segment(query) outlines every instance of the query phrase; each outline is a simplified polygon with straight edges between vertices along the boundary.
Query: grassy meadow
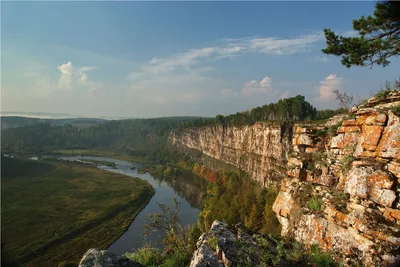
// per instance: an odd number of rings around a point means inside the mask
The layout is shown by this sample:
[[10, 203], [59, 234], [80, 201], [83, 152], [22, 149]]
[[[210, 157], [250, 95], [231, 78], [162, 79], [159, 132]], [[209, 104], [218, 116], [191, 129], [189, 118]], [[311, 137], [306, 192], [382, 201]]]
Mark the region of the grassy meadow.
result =
[[83, 254], [90, 248], [105, 249], [123, 233], [138, 213], [148, 202], [154, 193], [153, 188], [146, 181], [100, 170], [94, 167], [80, 165], [72, 162], [68, 163], [57, 163], [42, 161], [27, 161], [2, 157], [1, 170], [2, 186], [1, 190], [2, 198], [1, 210], [2, 222], [1, 228], [2, 236], [2, 254], [17, 260], [21, 266], [57, 266], [62, 262], [61, 266], [76, 266]]

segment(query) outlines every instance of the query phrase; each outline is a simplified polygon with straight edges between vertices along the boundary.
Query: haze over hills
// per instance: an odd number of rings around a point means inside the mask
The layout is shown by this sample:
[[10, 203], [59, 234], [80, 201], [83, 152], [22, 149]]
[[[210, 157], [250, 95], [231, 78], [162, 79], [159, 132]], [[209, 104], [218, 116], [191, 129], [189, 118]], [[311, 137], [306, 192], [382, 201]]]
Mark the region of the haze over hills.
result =
[[1, 117], [6, 117], [10, 116], [17, 117], [37, 118], [42, 119], [65, 119], [70, 118], [97, 119], [112, 120], [129, 119], [138, 118], [134, 116], [130, 117], [122, 117], [102, 116], [98, 116], [90, 117], [83, 115], [74, 115], [65, 113], [61, 113], [39, 112], [9, 112], [1, 111], [0, 114]]

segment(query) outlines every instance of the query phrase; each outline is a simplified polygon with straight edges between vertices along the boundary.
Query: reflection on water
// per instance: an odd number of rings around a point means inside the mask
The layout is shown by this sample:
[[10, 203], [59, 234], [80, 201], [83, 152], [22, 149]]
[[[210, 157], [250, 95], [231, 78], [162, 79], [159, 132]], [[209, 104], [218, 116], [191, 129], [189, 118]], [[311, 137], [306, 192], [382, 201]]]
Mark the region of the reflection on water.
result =
[[129, 252], [136, 248], [142, 247], [145, 242], [151, 243], [157, 246], [157, 242], [161, 239], [160, 233], [153, 233], [145, 239], [143, 235], [144, 231], [144, 226], [149, 218], [149, 214], [162, 212], [157, 203], [164, 204], [172, 208], [174, 207], [174, 198], [181, 203], [180, 212], [180, 221], [182, 225], [195, 224], [199, 215], [207, 185], [205, 180], [196, 176], [189, 172], [185, 172], [178, 177], [174, 178], [155, 177], [150, 174], [140, 174], [136, 170], [143, 166], [139, 163], [125, 161], [102, 157], [80, 156], [73, 157], [61, 157], [62, 159], [75, 160], [82, 160], [87, 159], [108, 161], [116, 163], [117, 169], [112, 169], [106, 166], [100, 166], [98, 167], [108, 171], [123, 174], [134, 177], [138, 177], [149, 182], [155, 190], [155, 194], [146, 207], [139, 213], [126, 232], [111, 245], [108, 250], [119, 255]]

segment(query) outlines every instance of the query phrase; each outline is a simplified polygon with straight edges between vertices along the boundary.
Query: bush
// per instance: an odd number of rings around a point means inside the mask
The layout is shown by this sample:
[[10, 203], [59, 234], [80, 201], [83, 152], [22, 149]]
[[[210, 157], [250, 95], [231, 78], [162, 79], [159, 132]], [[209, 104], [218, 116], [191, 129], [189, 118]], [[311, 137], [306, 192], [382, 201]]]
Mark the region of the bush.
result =
[[180, 253], [175, 253], [177, 254], [172, 254], [167, 256], [161, 266], [164, 267], [185, 267], [189, 265], [190, 261], [190, 260], [187, 256], [187, 255]]
[[330, 253], [326, 252], [323, 252], [320, 247], [316, 245], [312, 245], [310, 248], [310, 261], [314, 264], [319, 267], [327, 267], [336, 266], [335, 262], [332, 258]]
[[342, 166], [342, 170], [343, 172], [347, 172], [351, 169], [353, 161], [354, 161], [354, 156], [351, 154], [347, 154], [349, 155], [345, 155], [342, 159], [341, 162]]
[[400, 106], [396, 107], [391, 108], [391, 110], [395, 115], [400, 116]]
[[391, 88], [391, 83], [387, 81], [385, 82], [385, 86], [378, 91], [375, 95], [375, 96], [377, 100], [382, 100], [386, 98], [388, 96], [392, 89]]
[[216, 249], [218, 244], [218, 238], [214, 237], [210, 238], [207, 240], [208, 245], [213, 248]]
[[153, 267], [159, 266], [163, 261], [162, 251], [156, 248], [153, 248], [146, 245], [145, 247], [141, 248], [134, 252], [125, 254], [126, 257], [136, 261], [143, 265], [144, 266]]
[[327, 131], [328, 136], [334, 136], [336, 133], [338, 128], [341, 126], [342, 122], [340, 122], [335, 125], [329, 127]]
[[314, 196], [307, 202], [307, 206], [310, 210], [315, 211], [320, 211], [323, 203], [323, 201], [315, 196]]
[[312, 158], [314, 162], [315, 163], [320, 165], [321, 166], [327, 166], [327, 162], [326, 161], [327, 157], [326, 154], [320, 151], [318, 151], [312, 154]]

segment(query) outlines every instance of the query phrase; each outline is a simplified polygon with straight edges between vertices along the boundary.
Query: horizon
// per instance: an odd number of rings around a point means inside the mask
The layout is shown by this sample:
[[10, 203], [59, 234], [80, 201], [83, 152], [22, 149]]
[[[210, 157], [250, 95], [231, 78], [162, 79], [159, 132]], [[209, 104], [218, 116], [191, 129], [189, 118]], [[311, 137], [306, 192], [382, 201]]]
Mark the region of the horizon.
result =
[[400, 61], [394, 57], [390, 66], [384, 68], [377, 66], [372, 69], [356, 67], [348, 69], [341, 65], [340, 58], [322, 54], [321, 49], [325, 47], [324, 28], [330, 28], [345, 35], [354, 36], [352, 29], [352, 20], [372, 13], [376, 2], [102, 2], [2, 2], [2, 91], [1, 112], [58, 113], [79, 117], [102, 118], [130, 118], [134, 117], [147, 118], [185, 116], [214, 117], [218, 114], [225, 115], [243, 111], [289, 97], [304, 95], [309, 102], [318, 109], [335, 109], [339, 107], [332, 93], [333, 88], [355, 95], [355, 102], [369, 96], [371, 92], [377, 91], [387, 80], [391, 81], [397, 78]]

